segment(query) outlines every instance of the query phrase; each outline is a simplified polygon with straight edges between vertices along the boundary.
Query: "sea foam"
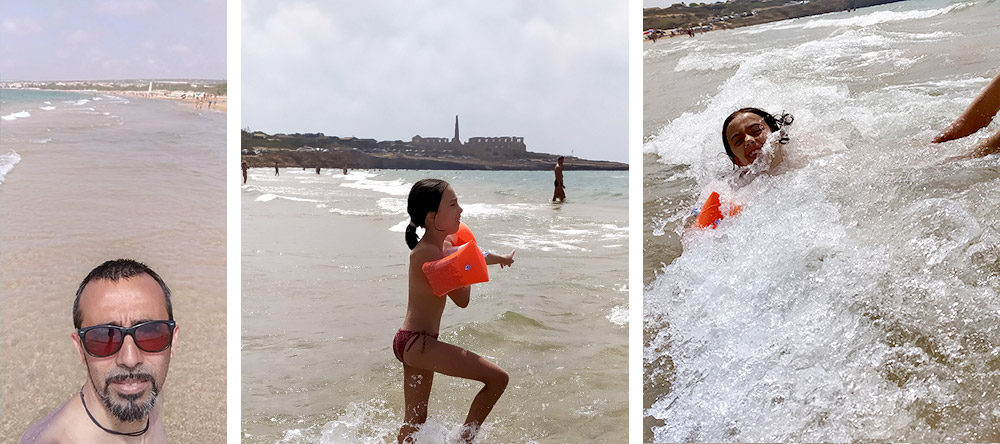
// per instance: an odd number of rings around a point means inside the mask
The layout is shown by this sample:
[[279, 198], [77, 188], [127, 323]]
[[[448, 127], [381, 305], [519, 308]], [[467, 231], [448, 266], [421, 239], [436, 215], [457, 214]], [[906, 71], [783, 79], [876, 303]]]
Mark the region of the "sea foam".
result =
[[5, 177], [21, 159], [21, 158], [15, 151], [11, 150], [5, 154], [0, 155], [0, 183], [2, 183]]

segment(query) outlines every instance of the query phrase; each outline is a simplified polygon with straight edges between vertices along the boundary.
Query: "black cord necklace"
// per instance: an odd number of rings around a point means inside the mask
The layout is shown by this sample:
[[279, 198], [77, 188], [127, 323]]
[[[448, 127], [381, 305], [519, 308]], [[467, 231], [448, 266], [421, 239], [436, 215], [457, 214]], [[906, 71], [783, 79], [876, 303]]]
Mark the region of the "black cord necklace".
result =
[[124, 433], [109, 429], [101, 425], [91, 413], [88, 408], [85, 401], [83, 392], [81, 387], [80, 394], [81, 400], [83, 404], [84, 408], [90, 419], [95, 425], [104, 431], [110, 434], [118, 435], [123, 436], [141, 436], [148, 430], [150, 421], [148, 417], [147, 418], [146, 426], [140, 431]]

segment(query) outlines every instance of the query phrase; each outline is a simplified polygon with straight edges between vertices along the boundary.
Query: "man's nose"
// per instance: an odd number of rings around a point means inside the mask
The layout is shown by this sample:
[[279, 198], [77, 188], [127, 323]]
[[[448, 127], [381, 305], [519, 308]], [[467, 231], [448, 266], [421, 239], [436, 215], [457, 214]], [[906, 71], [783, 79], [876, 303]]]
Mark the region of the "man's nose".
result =
[[120, 366], [128, 368], [133, 368], [142, 363], [144, 359], [143, 353], [137, 346], [132, 336], [128, 335], [122, 340], [124, 341], [120, 350], [116, 355], [116, 363]]

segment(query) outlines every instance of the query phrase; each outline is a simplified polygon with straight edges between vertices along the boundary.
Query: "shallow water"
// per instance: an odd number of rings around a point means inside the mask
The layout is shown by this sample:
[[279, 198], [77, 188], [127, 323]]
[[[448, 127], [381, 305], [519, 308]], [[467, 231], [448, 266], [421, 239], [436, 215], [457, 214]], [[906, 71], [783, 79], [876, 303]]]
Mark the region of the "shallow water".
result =
[[[705, 35], [645, 46], [646, 93], [677, 85], [676, 102], [652, 93], [646, 106], [644, 233], [645, 240], [644, 339], [644, 439], [652, 441], [1000, 441], [1000, 229], [999, 156], [956, 160], [1000, 126], [996, 123], [968, 138], [935, 146], [927, 141], [949, 124], [996, 74], [1000, 54], [992, 44], [1000, 34], [996, 1], [910, 1]], [[794, 114], [784, 168], [738, 189], [721, 180], [731, 169], [721, 147], [719, 128], [726, 114], [745, 105]], [[692, 210], [713, 190], [744, 206], [740, 216], [725, 219], [716, 231], [687, 232]]]
[[[463, 310], [449, 303], [442, 320], [441, 339], [484, 355], [511, 374], [510, 384], [480, 433], [480, 441], [503, 443], [556, 442], [623, 442], [627, 434], [627, 195], [627, 172], [566, 172], [568, 200], [562, 204], [551, 204], [552, 172], [414, 171], [352, 171], [346, 176], [339, 170], [282, 169], [278, 177], [271, 168], [251, 169], [249, 183], [243, 186], [243, 316], [242, 353], [243, 442], [259, 443], [395, 443], [403, 406], [401, 364], [394, 358], [389, 345], [405, 314], [408, 249], [404, 241], [406, 195], [414, 182], [427, 176], [445, 179], [454, 186], [464, 211], [462, 218], [473, 230], [481, 248], [503, 253], [516, 248], [514, 267], [508, 269], [490, 268], [491, 282], [475, 285], [470, 306]], [[416, 442], [440, 443], [457, 431], [480, 384], [436, 375], [430, 401], [430, 418]]]
[[181, 333], [162, 396], [169, 438], [175, 442], [222, 441], [225, 436], [226, 377], [225, 372], [225, 239], [225, 113], [198, 113], [174, 103], [87, 93], [1, 90], [0, 103], [0, 122], [0, 250], [0, 387], [3, 419], [0, 441], [13, 443], [27, 427], [66, 401], [82, 384], [86, 374], [69, 339], [73, 328], [71, 309], [77, 285], [93, 267], [108, 259], [128, 256], [147, 263], [165, 279], [173, 292], [174, 313]]

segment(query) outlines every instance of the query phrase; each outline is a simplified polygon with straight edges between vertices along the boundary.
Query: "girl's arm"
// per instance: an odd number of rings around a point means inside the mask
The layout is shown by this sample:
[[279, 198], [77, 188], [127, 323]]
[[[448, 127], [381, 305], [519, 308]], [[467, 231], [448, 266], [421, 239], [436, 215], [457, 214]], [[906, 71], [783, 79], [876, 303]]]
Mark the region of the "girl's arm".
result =
[[939, 143], [967, 136], [988, 125], [1000, 108], [1000, 75], [998, 75], [969, 106], [959, 118], [932, 140], [933, 143]]
[[513, 257], [516, 251], [517, 250], [512, 250], [511, 254], [505, 255], [501, 255], [495, 254], [491, 252], [487, 252], [485, 259], [487, 265], [500, 264], [502, 268], [506, 266], [512, 266], [513, 262], [514, 262]]
[[461, 308], [466, 308], [470, 301], [471, 290], [471, 286], [465, 286], [452, 291], [447, 294], [456, 305]]

